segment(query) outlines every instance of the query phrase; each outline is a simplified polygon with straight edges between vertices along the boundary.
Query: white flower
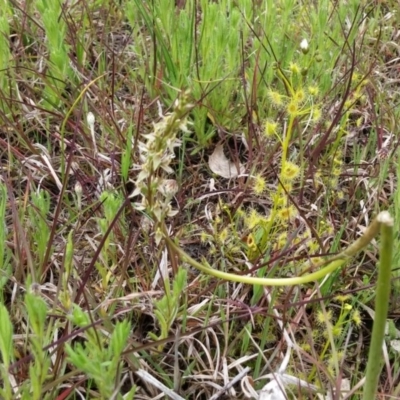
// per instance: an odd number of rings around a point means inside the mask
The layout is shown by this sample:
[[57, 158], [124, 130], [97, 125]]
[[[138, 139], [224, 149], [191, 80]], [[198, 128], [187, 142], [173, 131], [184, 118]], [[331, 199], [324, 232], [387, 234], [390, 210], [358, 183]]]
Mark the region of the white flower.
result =
[[303, 54], [307, 54], [309, 49], [309, 45], [307, 39], [304, 38], [301, 42], [300, 44], [300, 48], [303, 53]]
[[166, 197], [170, 199], [171, 198], [178, 192], [178, 184], [176, 180], [172, 179], [166, 179], [158, 186], [158, 190]]

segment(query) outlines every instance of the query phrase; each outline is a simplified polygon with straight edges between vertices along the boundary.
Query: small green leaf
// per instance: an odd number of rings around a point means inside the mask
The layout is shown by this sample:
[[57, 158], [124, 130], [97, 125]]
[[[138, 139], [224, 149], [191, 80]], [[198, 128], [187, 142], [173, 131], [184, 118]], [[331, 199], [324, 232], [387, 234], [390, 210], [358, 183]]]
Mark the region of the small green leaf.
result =
[[45, 302], [42, 298], [35, 295], [31, 293], [27, 293], [25, 297], [25, 303], [29, 318], [30, 325], [32, 330], [38, 338], [42, 339], [44, 336], [45, 321], [47, 316], [47, 306]]
[[13, 345], [12, 338], [13, 332], [13, 328], [10, 317], [8, 311], [4, 305], [0, 303], [0, 351], [2, 358], [3, 363], [5, 368], [8, 369], [10, 364], [13, 360], [13, 355], [12, 351]]
[[116, 323], [115, 329], [111, 337], [110, 344], [110, 348], [112, 349], [114, 357], [119, 358], [121, 354], [125, 347], [126, 343], [128, 339], [131, 328], [130, 323], [126, 320]]

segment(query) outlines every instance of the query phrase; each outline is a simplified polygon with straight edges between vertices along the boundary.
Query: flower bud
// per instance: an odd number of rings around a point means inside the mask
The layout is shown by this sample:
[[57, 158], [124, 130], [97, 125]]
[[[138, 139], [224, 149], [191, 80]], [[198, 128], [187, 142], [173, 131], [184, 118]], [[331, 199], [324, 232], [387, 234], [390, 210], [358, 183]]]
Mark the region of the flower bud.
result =
[[87, 117], [87, 122], [90, 128], [93, 126], [94, 128], [95, 118], [95, 117], [93, 113], [92, 112], [88, 112]]
[[303, 53], [303, 54], [307, 54], [309, 50], [309, 45], [307, 39], [303, 39], [300, 44], [300, 48]]

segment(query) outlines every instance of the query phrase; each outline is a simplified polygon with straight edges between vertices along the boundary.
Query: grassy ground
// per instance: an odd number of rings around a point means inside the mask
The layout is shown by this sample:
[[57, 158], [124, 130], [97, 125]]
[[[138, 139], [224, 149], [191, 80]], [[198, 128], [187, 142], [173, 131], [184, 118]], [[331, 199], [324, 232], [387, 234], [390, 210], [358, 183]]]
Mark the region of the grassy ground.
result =
[[[338, 254], [361, 236], [379, 211], [390, 210], [398, 226], [400, 205], [397, 161], [400, 69], [399, 18], [397, 1], [191, 0], [131, 0], [35, 1], [3, 0], [0, 9], [0, 217], [4, 221], [0, 236], [0, 352], [2, 357], [0, 395], [1, 399], [210, 399], [253, 398], [271, 399], [262, 388], [276, 392], [276, 399], [361, 399], [372, 326], [379, 240], [369, 244], [341, 268], [308, 283], [278, 286], [245, 283], [246, 276], [276, 279], [305, 277], [323, 267], [325, 256]], [[379, 399], [400, 397], [399, 356], [389, 338], [379, 385]], [[398, 337], [394, 322], [399, 311], [397, 273], [400, 246], [395, 238], [392, 300], [389, 308], [391, 339]], [[213, 276], [213, 271], [235, 274], [237, 282]]]

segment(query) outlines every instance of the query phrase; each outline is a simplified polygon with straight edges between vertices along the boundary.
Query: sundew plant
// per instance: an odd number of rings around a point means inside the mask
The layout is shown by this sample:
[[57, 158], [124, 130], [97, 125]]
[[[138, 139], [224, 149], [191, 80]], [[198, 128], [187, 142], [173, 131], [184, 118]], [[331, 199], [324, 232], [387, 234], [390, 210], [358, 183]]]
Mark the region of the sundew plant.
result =
[[398, 2], [259, 0], [123, 0], [116, 2], [97, 0], [55, 2], [48, 0], [0, 1], [0, 358], [0, 399], [228, 399], [357, 399], [396, 398], [400, 396], [398, 309], [398, 244], [399, 208], [398, 179], [399, 61]]

